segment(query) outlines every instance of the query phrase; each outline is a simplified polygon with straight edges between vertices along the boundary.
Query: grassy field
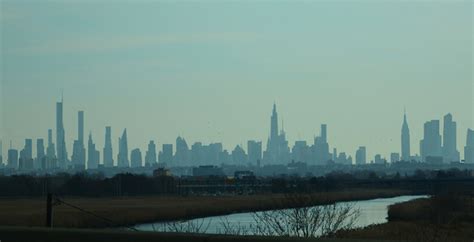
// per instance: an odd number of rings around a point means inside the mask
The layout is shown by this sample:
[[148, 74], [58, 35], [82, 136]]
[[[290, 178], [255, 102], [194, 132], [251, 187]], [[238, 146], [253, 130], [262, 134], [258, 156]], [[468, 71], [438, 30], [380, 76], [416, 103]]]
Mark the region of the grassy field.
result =
[[[111, 220], [113, 225], [64, 205], [55, 206], [53, 213], [53, 223], [55, 227], [76, 228], [96, 228], [115, 227], [149, 222], [185, 219], [242, 212], [258, 211], [286, 207], [282, 202], [284, 195], [267, 195], [212, 197], [146, 197], [80, 198], [67, 197], [63, 199], [69, 203], [75, 205]], [[44, 226], [46, 205], [45, 198], [2, 198], [0, 202], [0, 226]], [[315, 194], [315, 205], [340, 201], [363, 200], [377, 198], [390, 197], [411, 194], [407, 191], [395, 190], [354, 190], [348, 191], [321, 193]]]

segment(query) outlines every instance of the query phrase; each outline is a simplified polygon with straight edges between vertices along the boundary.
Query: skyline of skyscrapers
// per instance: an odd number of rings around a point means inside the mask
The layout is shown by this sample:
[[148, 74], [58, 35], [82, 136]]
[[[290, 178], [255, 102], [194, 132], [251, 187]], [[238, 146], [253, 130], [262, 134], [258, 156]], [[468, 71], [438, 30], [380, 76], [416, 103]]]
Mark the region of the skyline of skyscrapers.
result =
[[[155, 141], [151, 140], [148, 144], [144, 159], [139, 148], [134, 149], [129, 158], [127, 129], [125, 128], [118, 142], [117, 166], [122, 168], [142, 166], [153, 167], [160, 162], [175, 166], [191, 166], [211, 164], [222, 164], [231, 163], [239, 165], [265, 165], [286, 164], [290, 162], [303, 162], [314, 165], [324, 165], [331, 161], [342, 164], [353, 164], [352, 156], [346, 152], [337, 153], [337, 148], [333, 146], [333, 153], [329, 153], [330, 147], [328, 141], [328, 124], [320, 124], [320, 135], [314, 138], [314, 144], [310, 146], [303, 140], [297, 140], [290, 150], [284, 129], [279, 130], [277, 106], [274, 103], [270, 119], [270, 132], [267, 144], [267, 149], [263, 150], [261, 141], [251, 140], [247, 141], [247, 151], [244, 150], [242, 145], [236, 145], [234, 149], [230, 151], [223, 149], [222, 143], [212, 143], [207, 145], [197, 141], [189, 147], [185, 139], [178, 136], [176, 140], [176, 152], [173, 154], [173, 144], [163, 144], [162, 149], [157, 157]], [[73, 145], [73, 153], [70, 161], [67, 156], [66, 142], [64, 138], [65, 131], [63, 121], [63, 99], [56, 103], [56, 143], [60, 144], [56, 152], [52, 137], [52, 130], [48, 128], [48, 144], [45, 154], [44, 140], [39, 137], [36, 141], [36, 159], [33, 155], [32, 139], [26, 139], [24, 148], [19, 152], [19, 157], [15, 160], [15, 150], [11, 147], [8, 153], [7, 166], [24, 170], [41, 169], [51, 167], [82, 169], [97, 169], [100, 164], [100, 153], [97, 149], [90, 132], [87, 150], [87, 159], [84, 144], [84, 111], [78, 111], [77, 138]], [[448, 113], [443, 117], [443, 135], [440, 134], [440, 120], [430, 120], [424, 124], [423, 138], [420, 142], [420, 161], [427, 162], [443, 162], [448, 163], [461, 161], [460, 153], [457, 149], [457, 124], [453, 119], [452, 114]], [[410, 130], [408, 124], [406, 112], [404, 112], [401, 133], [401, 153], [392, 152], [389, 157], [391, 162], [417, 160], [417, 156], [412, 156], [410, 146]], [[112, 128], [107, 125], [105, 135], [105, 144], [103, 148], [103, 167], [114, 167], [112, 140]], [[466, 144], [464, 151], [466, 162], [473, 162], [474, 144], [472, 130], [468, 130]], [[359, 165], [368, 163], [366, 146], [360, 146], [355, 155], [355, 164]], [[379, 163], [385, 163], [387, 159], [378, 153], [372, 162]]]

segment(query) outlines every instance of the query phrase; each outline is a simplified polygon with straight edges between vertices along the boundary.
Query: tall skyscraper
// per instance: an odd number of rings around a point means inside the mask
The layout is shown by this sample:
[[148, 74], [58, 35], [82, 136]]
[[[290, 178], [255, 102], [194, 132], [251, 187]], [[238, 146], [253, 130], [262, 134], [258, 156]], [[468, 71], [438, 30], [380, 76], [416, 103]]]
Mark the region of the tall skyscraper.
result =
[[360, 146], [356, 152], [356, 165], [362, 165], [366, 164], [367, 160], [366, 159], [366, 147], [364, 146]]
[[117, 166], [120, 167], [129, 167], [130, 165], [128, 157], [128, 146], [127, 135], [127, 131], [126, 128], [123, 132], [122, 136], [123, 137], [119, 138], [119, 150], [117, 162]]
[[20, 151], [19, 165], [19, 169], [22, 170], [31, 170], [34, 168], [33, 155], [32, 148], [33, 150], [32, 139], [25, 139], [25, 144], [24, 148]]
[[428, 157], [435, 158], [442, 157], [441, 134], [440, 136], [440, 124], [439, 120], [432, 120], [424, 123], [424, 135], [423, 140], [420, 141], [420, 151], [422, 158], [422, 160], [426, 162]]
[[88, 146], [88, 152], [87, 169], [97, 169], [100, 161], [100, 154], [98, 150], [96, 150], [96, 146], [93, 141], [91, 132], [89, 135]]
[[262, 142], [259, 142], [251, 140], [247, 142], [248, 162], [253, 165], [257, 165], [261, 161], [262, 157]]
[[159, 162], [162, 163], [169, 165], [172, 165], [173, 157], [173, 145], [171, 144], [163, 144], [162, 146], [162, 150], [159, 154]]
[[63, 121], [63, 99], [61, 96], [61, 101], [56, 103], [56, 136], [57, 154], [58, 164], [60, 168], [65, 169], [68, 167], [67, 153], [65, 139], [65, 133]]
[[271, 140], [275, 140], [278, 139], [279, 134], [278, 133], [278, 116], [276, 108], [276, 104], [274, 104], [273, 107], [271, 118], [271, 125], [270, 138]]
[[464, 154], [465, 162], [470, 164], [474, 164], [474, 130], [470, 129], [469, 128], [467, 132], [466, 145], [464, 149]]
[[150, 141], [148, 145], [148, 149], [145, 156], [145, 162], [147, 167], [152, 167], [156, 165], [157, 163], [156, 145], [155, 145], [154, 141]]
[[73, 150], [72, 161], [74, 168], [79, 169], [85, 169], [86, 159], [86, 153], [84, 143], [84, 112], [79, 110], [78, 115], [78, 139], [74, 141]]
[[36, 158], [35, 167], [36, 169], [40, 169], [44, 166], [41, 165], [43, 164], [46, 157], [45, 152], [44, 140], [42, 139], [37, 139], [37, 146], [36, 150], [37, 154]]
[[11, 146], [9, 150], [8, 149], [8, 154], [7, 167], [11, 169], [18, 169], [18, 150], [14, 149]]
[[176, 143], [176, 152], [173, 160], [175, 166], [183, 166], [190, 165], [190, 152], [187, 143], [184, 138], [178, 137], [177, 136]]
[[444, 116], [443, 142], [443, 156], [444, 162], [459, 162], [460, 160], [460, 154], [458, 150], [457, 149], [457, 123], [453, 121], [453, 118], [451, 114], [448, 114]]
[[78, 141], [82, 144], [84, 144], [84, 111], [78, 111]]
[[112, 127], [108, 126], [106, 127], [105, 138], [105, 144], [103, 150], [103, 159], [104, 167], [108, 167], [109, 168], [114, 166], [113, 154], [111, 128]]
[[52, 135], [52, 129], [48, 129], [48, 143], [46, 155], [47, 155], [48, 159], [55, 159], [56, 155], [55, 146], [53, 142]]
[[268, 164], [285, 164], [289, 162], [290, 158], [290, 151], [288, 146], [288, 142], [286, 139], [286, 135], [283, 129], [283, 127], [279, 134], [278, 129], [278, 114], [276, 108], [276, 104], [274, 104], [273, 107], [271, 118], [270, 136], [267, 143], [267, 148], [263, 155], [263, 160]]
[[136, 148], [131, 151], [131, 167], [135, 168], [142, 167], [142, 155], [140, 149]]
[[405, 161], [409, 161], [411, 160], [410, 143], [410, 132], [407, 120], [406, 111], [404, 114], [404, 119], [401, 132], [401, 159]]
[[324, 164], [331, 159], [329, 151], [329, 145], [327, 141], [327, 125], [322, 123], [321, 127], [320, 136], [315, 138], [314, 143], [314, 158], [316, 162], [316, 164], [320, 165]]
[[3, 164], [3, 144], [1, 139], [0, 142], [0, 168]]

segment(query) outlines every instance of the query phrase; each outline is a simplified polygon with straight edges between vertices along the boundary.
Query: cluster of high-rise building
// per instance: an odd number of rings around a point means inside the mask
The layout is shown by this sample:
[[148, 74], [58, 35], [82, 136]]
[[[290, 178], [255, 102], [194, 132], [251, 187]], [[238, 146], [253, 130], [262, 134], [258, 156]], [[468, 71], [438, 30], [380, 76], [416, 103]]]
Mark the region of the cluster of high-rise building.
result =
[[[105, 127], [105, 142], [102, 151], [102, 159], [90, 132], [86, 150], [84, 136], [84, 124], [85, 116], [84, 111], [78, 111], [78, 134], [73, 143], [71, 158], [68, 156], [63, 119], [63, 99], [56, 103], [56, 144], [53, 143], [53, 129], [48, 129], [48, 139], [46, 145], [42, 137], [36, 140], [36, 156], [33, 155], [33, 139], [26, 139], [24, 147], [19, 151], [10, 146], [7, 156], [5, 168], [27, 170], [73, 169], [77, 170], [118, 167], [122, 168], [155, 167], [160, 163], [164, 165], [179, 167], [210, 165], [251, 165], [255, 166], [270, 165], [283, 165], [292, 162], [301, 162], [310, 165], [324, 165], [329, 163], [362, 165], [367, 163], [384, 164], [388, 161], [378, 153], [370, 162], [367, 157], [367, 150], [366, 146], [360, 146], [355, 153], [355, 160], [345, 152], [338, 152], [334, 146], [331, 153], [328, 141], [328, 128], [326, 124], [321, 125], [319, 134], [311, 145], [304, 141], [296, 141], [291, 150], [283, 127], [279, 131], [277, 107], [274, 103], [270, 121], [270, 134], [264, 151], [261, 141], [251, 140], [247, 142], [247, 151], [240, 144], [230, 151], [224, 149], [222, 143], [204, 144], [198, 141], [189, 146], [184, 138], [178, 137], [175, 144], [163, 144], [161, 150], [157, 155], [157, 148], [154, 141], [150, 141], [147, 150], [143, 156], [140, 148], [132, 149], [129, 155], [129, 148], [126, 128], [118, 140], [118, 150], [116, 160], [114, 160], [112, 140], [112, 130], [110, 126]], [[412, 155], [411, 150], [409, 126], [405, 112], [401, 132], [401, 154], [396, 152], [390, 154], [390, 162], [407, 161], [414, 161], [432, 163], [442, 163], [461, 162], [460, 153], [457, 149], [457, 125], [451, 114], [444, 115], [443, 124], [443, 133], [440, 135], [440, 120], [430, 120], [424, 124], [423, 138], [420, 142], [420, 155]], [[469, 128], [464, 153], [465, 163], [474, 163], [474, 131]], [[3, 156], [0, 141], [0, 164], [3, 164]]]

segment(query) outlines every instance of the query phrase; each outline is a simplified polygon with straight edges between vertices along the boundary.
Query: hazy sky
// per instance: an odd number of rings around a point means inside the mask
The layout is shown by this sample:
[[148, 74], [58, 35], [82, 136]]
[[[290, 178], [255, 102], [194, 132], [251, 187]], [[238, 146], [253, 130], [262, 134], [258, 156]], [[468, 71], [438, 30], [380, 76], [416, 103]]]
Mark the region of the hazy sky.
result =
[[77, 110], [85, 110], [86, 130], [92, 132], [98, 147], [102, 150], [106, 125], [112, 125], [114, 152], [117, 152], [118, 138], [124, 128], [128, 128], [129, 148], [144, 148], [151, 138], [160, 146], [164, 143], [174, 143], [178, 135], [185, 137], [189, 145], [196, 141], [207, 143], [221, 141], [228, 150], [251, 139], [267, 141], [272, 103], [276, 103], [291, 145], [297, 140], [306, 140], [312, 143], [321, 123], [327, 123], [330, 146], [353, 155], [358, 146], [365, 145], [371, 158], [376, 152], [387, 156], [394, 151], [399, 152], [403, 107], [407, 107], [411, 136], [412, 151], [418, 153], [423, 124], [426, 120], [439, 119], [450, 111], [458, 123], [458, 148], [462, 152], [468, 127], [473, 128], [473, 1], [308, 1], [304, 2], [236, 1], [42, 1], [0, 0], [1, 54], [1, 134], [6, 150], [9, 139], [17, 149], [22, 147], [25, 138], [47, 137], [47, 128], [55, 128], [55, 104], [64, 88], [64, 116], [69, 156], [77, 133]]

